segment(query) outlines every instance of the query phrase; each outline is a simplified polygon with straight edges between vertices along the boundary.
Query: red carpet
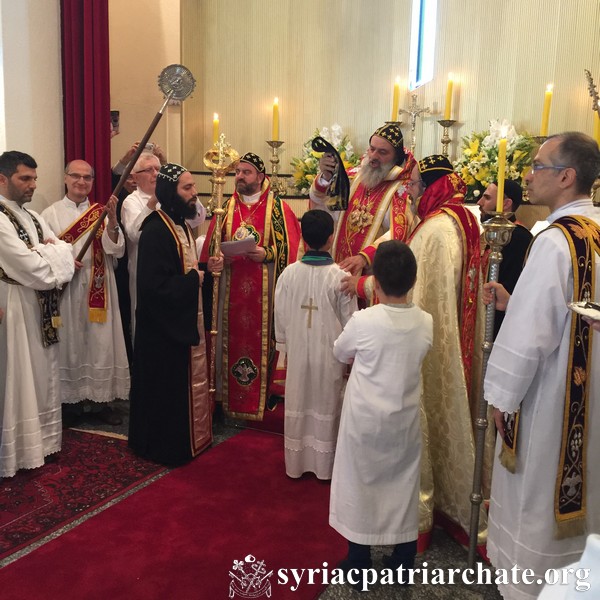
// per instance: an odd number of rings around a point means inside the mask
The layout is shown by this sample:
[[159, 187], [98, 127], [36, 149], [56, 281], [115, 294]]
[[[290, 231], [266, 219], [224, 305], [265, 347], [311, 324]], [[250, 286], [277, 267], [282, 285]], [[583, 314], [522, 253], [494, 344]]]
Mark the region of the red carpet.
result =
[[252, 421], [248, 420], [244, 421], [244, 425], [247, 429], [263, 431], [284, 435], [284, 426], [285, 410], [284, 403], [278, 403], [273, 411], [265, 409], [262, 421]]
[[63, 443], [61, 451], [52, 462], [34, 470], [21, 470], [13, 477], [0, 480], [0, 559], [5, 558], [14, 552], [106, 503], [159, 472], [164, 471], [163, 467], [136, 457], [128, 450], [126, 441], [67, 429], [63, 431]]
[[332, 569], [345, 555], [346, 543], [328, 524], [329, 485], [312, 478], [292, 480], [285, 476], [282, 437], [261, 432], [244, 431], [201, 456], [187, 466], [179, 468], [19, 560], [0, 570], [0, 587], [3, 600], [42, 598], [46, 600], [142, 599], [154, 600], [211, 600], [228, 598], [233, 575], [242, 579], [263, 561], [265, 570], [263, 582], [271, 583], [273, 600], [289, 598], [300, 600], [316, 598], [325, 586], [302, 581], [297, 591], [291, 591], [292, 581], [282, 585], [278, 569], [319, 569], [325, 561]]

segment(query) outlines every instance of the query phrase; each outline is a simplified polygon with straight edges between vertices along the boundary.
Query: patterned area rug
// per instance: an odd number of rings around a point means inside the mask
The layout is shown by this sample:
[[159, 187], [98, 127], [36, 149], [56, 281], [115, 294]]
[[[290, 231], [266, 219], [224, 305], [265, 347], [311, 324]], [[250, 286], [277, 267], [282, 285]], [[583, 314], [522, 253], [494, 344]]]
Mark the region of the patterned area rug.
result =
[[[283, 440], [281, 436], [255, 431], [243, 431], [214, 448], [209, 449], [185, 466], [179, 467], [0, 570], [0, 597], [4, 600], [69, 600], [144, 599], [209, 600], [234, 598], [313, 600], [321, 594], [326, 584], [318, 577], [309, 583], [306, 568], [321, 569], [326, 565], [336, 565], [346, 553], [347, 545], [344, 539], [328, 525], [330, 483], [317, 480], [313, 475], [294, 480], [285, 475]], [[291, 568], [304, 575], [301, 584], [295, 581]]]
[[37, 469], [19, 471], [14, 477], [0, 480], [0, 560], [105, 504], [162, 471], [167, 471], [164, 467], [141, 459], [132, 454], [125, 440], [67, 429], [63, 433], [63, 448], [53, 461]]

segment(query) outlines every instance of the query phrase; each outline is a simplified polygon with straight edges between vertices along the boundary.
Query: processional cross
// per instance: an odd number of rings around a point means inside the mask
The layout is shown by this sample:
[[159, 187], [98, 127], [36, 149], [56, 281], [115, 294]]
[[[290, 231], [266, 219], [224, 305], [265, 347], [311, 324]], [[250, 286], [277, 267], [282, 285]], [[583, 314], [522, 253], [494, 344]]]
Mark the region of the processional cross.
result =
[[318, 310], [318, 307], [315, 305], [313, 305], [313, 301], [312, 297], [308, 299], [310, 300], [308, 305], [301, 305], [301, 309], [306, 309], [309, 311], [308, 314], [308, 328], [311, 328], [312, 324], [312, 311], [314, 310]]

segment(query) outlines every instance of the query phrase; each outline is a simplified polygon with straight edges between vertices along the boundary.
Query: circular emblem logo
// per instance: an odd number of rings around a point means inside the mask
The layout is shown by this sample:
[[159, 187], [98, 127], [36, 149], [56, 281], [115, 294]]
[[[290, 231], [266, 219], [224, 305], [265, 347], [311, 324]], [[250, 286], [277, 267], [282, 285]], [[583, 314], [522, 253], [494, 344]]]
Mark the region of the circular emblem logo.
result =
[[249, 554], [242, 560], [234, 560], [231, 569], [229, 573], [231, 580], [229, 588], [229, 598], [234, 598], [236, 595], [242, 598], [258, 598], [264, 596], [271, 598], [271, 584], [269, 579], [274, 571], [267, 571], [264, 560], [257, 560], [253, 555]]

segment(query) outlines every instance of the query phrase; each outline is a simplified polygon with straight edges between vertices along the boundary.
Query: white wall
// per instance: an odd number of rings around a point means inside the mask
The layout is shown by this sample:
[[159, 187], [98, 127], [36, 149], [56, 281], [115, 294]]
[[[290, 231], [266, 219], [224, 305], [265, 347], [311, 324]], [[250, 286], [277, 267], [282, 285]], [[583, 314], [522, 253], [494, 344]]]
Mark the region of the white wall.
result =
[[63, 134], [60, 37], [60, 0], [0, 0], [0, 24], [1, 68], [3, 100], [0, 104], [0, 151], [17, 150], [33, 155], [38, 164], [38, 187], [31, 205], [34, 210], [41, 210], [63, 196], [64, 141]]
[[[112, 140], [112, 159], [120, 158], [130, 143], [141, 138], [163, 101], [156, 80], [165, 65], [184, 62], [198, 79], [195, 93], [182, 107], [169, 107], [153, 138], [167, 150], [169, 159], [203, 170], [201, 158], [210, 145], [212, 112], [221, 113], [221, 128], [238, 151], [252, 150], [268, 158], [272, 98], [277, 95], [281, 102], [281, 136], [285, 141], [280, 170], [289, 172], [289, 159], [300, 154], [302, 144], [316, 128], [337, 122], [349, 133], [356, 148], [363, 150], [373, 129], [389, 118], [393, 80], [398, 76], [406, 80], [411, 0], [327, 0], [327, 15], [318, 0], [244, 0], [234, 4], [216, 0], [109, 0], [111, 67], [111, 108], [121, 110], [121, 134]], [[501, 3], [474, 0], [445, 0], [439, 2], [437, 61], [435, 79], [419, 89], [419, 104], [432, 108], [432, 115], [418, 121], [417, 156], [439, 152], [441, 131], [437, 121], [443, 108], [447, 72], [452, 71], [461, 82], [455, 87], [452, 155], [456, 155], [461, 135], [484, 128], [489, 119], [507, 117], [519, 127], [538, 133], [545, 83], [554, 82], [555, 88], [549, 132], [573, 129], [592, 132], [592, 113], [583, 68], [590, 69], [600, 85], [600, 2], [594, 0], [507, 0]], [[63, 138], [59, 0], [0, 0], [0, 150], [17, 149], [32, 154], [38, 162], [39, 187], [32, 206], [39, 209], [62, 196]]]
[[[110, 69], [111, 89], [111, 110], [120, 110], [120, 134], [112, 139], [111, 151], [113, 163], [123, 156], [132, 143], [142, 138], [163, 102], [163, 95], [158, 86], [158, 76], [167, 65], [181, 63], [180, 52], [180, 11], [179, 0], [109, 0]], [[168, 106], [151, 139], [165, 149], [169, 162], [181, 162], [181, 106]]]
[[[182, 0], [182, 57], [199, 79], [199, 92], [184, 104], [184, 157], [196, 168], [210, 143], [210, 125], [213, 112], [220, 113], [222, 129], [239, 152], [251, 150], [266, 156], [273, 96], [281, 97], [281, 137], [285, 142], [281, 168], [289, 172], [289, 158], [300, 155], [302, 143], [318, 128], [337, 122], [350, 134], [355, 147], [364, 151], [370, 134], [390, 116], [393, 81], [399, 76], [406, 86], [408, 74], [411, 0], [328, 0], [325, 8], [322, 0], [247, 0], [234, 4], [216, 0]], [[440, 152], [442, 131], [437, 121], [442, 117], [448, 72], [455, 74], [454, 101], [451, 156], [456, 157], [462, 135], [486, 128], [490, 119], [509, 119], [519, 129], [539, 133], [546, 83], [554, 82], [554, 95], [550, 120], [550, 133], [573, 129], [592, 133], [592, 110], [583, 69], [590, 69], [600, 84], [600, 2], [596, 0], [439, 0], [434, 79], [417, 90], [419, 107], [430, 107], [430, 113], [417, 121], [417, 157]], [[410, 138], [409, 118], [403, 117], [405, 140]], [[410, 97], [404, 91], [400, 106], [407, 109]]]

